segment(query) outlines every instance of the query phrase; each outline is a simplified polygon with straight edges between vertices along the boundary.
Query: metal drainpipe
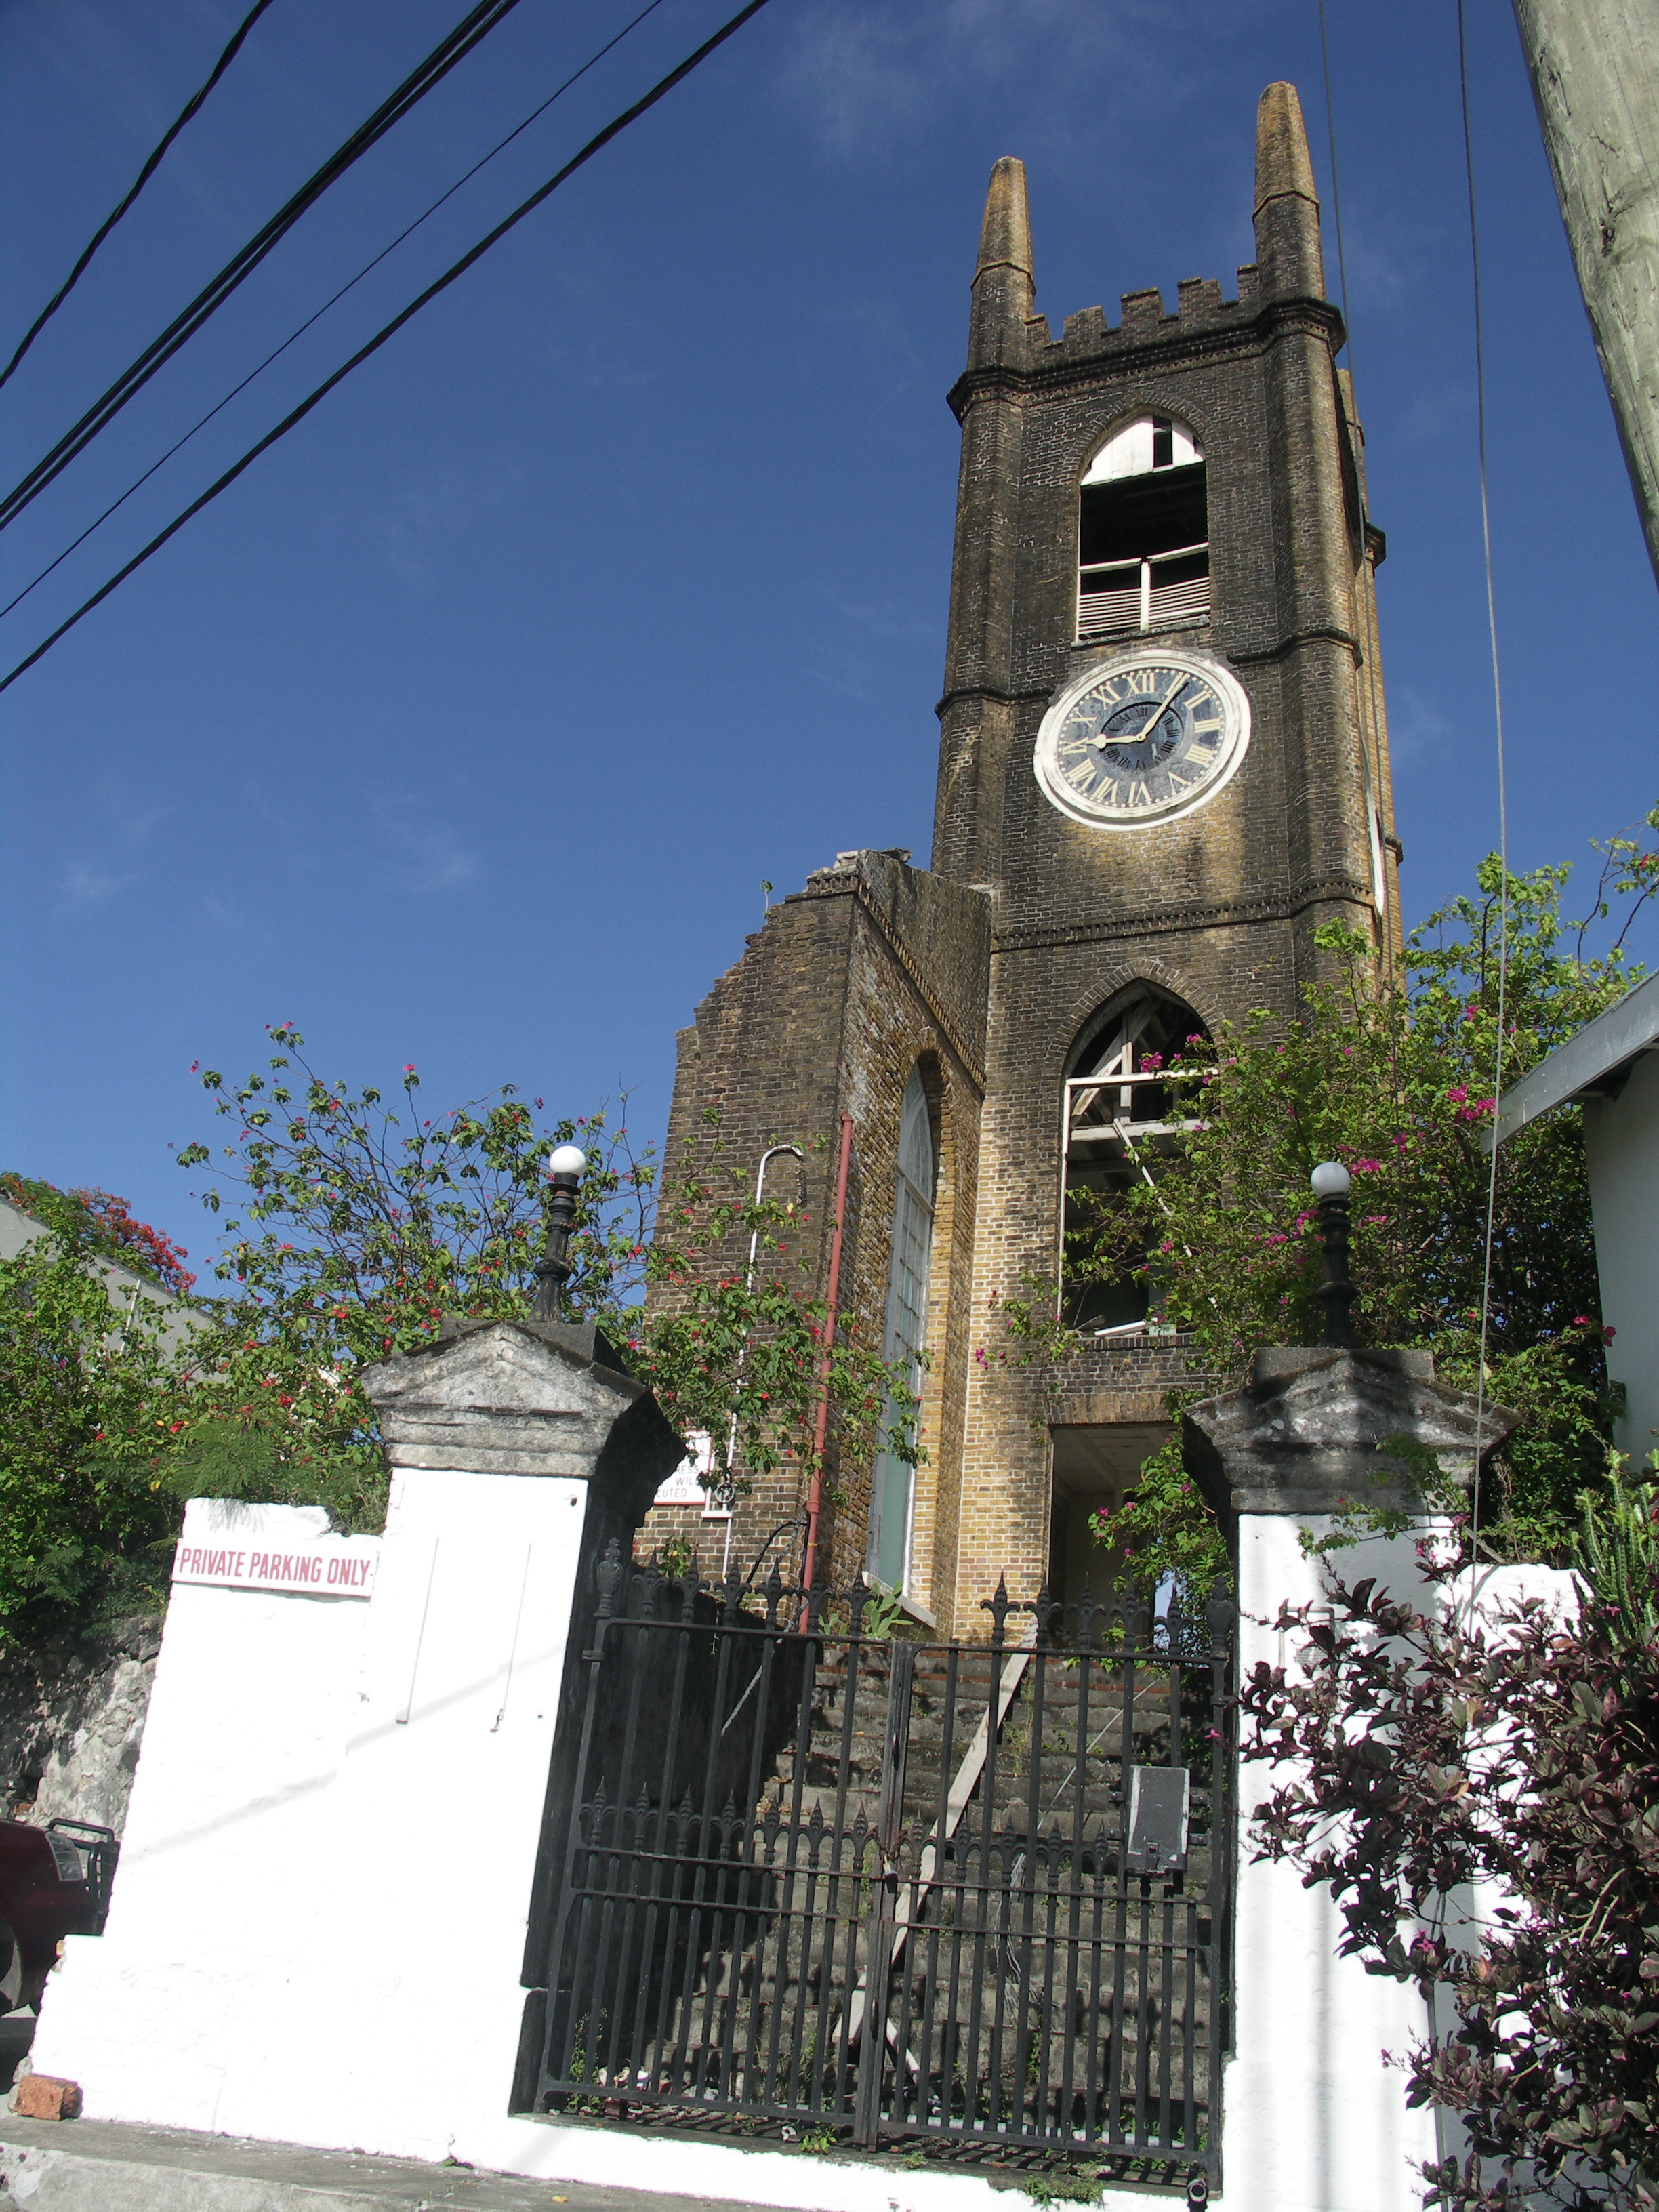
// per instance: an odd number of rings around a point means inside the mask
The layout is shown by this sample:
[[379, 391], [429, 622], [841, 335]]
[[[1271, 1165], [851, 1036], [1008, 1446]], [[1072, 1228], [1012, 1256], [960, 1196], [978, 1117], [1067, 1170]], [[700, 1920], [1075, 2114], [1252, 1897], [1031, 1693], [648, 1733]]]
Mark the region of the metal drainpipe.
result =
[[809, 1490], [805, 1548], [802, 1577], [803, 1619], [806, 1611], [805, 1594], [813, 1587], [822, 1491], [822, 1465], [827, 1438], [834, 1339], [837, 1320], [845, 1212], [853, 1133], [852, 1116], [845, 1112], [841, 1115], [841, 1139], [834, 1227], [827, 1288], [824, 1350], [820, 1372], [820, 1395], [814, 1431], [814, 1466]]
[[[757, 1209], [762, 1203], [767, 1169], [774, 1158], [788, 1153], [802, 1162], [805, 1158], [800, 1148], [792, 1144], [777, 1144], [768, 1148], [762, 1155], [757, 1171], [754, 1201]], [[751, 1295], [757, 1265], [759, 1231], [758, 1223], [751, 1232], [745, 1279], [745, 1295]], [[730, 1419], [726, 1466], [728, 1486], [733, 1481], [738, 1419], [735, 1407]], [[729, 1570], [734, 1512], [728, 1486], [728, 1504], [722, 1567], [722, 1581]], [[748, 1345], [746, 1339], [741, 1348], [736, 1367], [736, 1381], [740, 1382], [746, 1361]]]

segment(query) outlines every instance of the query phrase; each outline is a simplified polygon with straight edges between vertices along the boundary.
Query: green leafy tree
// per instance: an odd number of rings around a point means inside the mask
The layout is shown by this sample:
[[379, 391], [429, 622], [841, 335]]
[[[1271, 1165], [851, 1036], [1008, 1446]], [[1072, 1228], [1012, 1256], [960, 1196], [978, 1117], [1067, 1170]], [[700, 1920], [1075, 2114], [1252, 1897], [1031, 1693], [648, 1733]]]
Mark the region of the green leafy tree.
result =
[[[1475, 895], [1455, 899], [1409, 936], [1399, 969], [1378, 976], [1371, 941], [1342, 928], [1317, 931], [1328, 969], [1289, 1027], [1261, 1012], [1172, 1056], [1167, 1074], [1192, 1123], [1177, 1155], [1145, 1161], [1151, 1175], [1117, 1202], [1068, 1194], [1067, 1289], [1139, 1273], [1158, 1319], [1192, 1340], [1192, 1368], [1208, 1390], [1235, 1387], [1262, 1346], [1318, 1341], [1322, 1246], [1309, 1178], [1320, 1159], [1340, 1159], [1352, 1173], [1357, 1322], [1363, 1341], [1430, 1349], [1448, 1382], [1473, 1390], [1478, 1377], [1491, 1121], [1500, 1019], [1501, 864], [1492, 855], [1475, 871]], [[1578, 1490], [1605, 1474], [1616, 1404], [1607, 1381], [1580, 1111], [1568, 1105], [1510, 1138], [1498, 1157], [1486, 1394], [1521, 1411], [1522, 1424], [1481, 1495], [1484, 1549], [1521, 1558], [1558, 1556], [1572, 1532]], [[1510, 875], [1502, 1014], [1506, 1087], [1620, 999], [1644, 974], [1627, 953], [1631, 928], [1659, 886], [1658, 806], [1638, 831], [1597, 842], [1600, 876], [1584, 921], [1563, 921], [1568, 866]], [[1168, 1446], [1146, 1462], [1128, 1505], [1097, 1522], [1130, 1581], [1148, 1586], [1171, 1574], [1195, 1595], [1226, 1564], [1213, 1521]], [[1062, 1360], [1076, 1347], [1054, 1285], [1030, 1281], [1006, 1305], [998, 1359]], [[1172, 1412], [1200, 1392], [1172, 1395]]]
[[165, 1570], [161, 1555], [177, 1528], [177, 1507], [158, 1471], [179, 1414], [176, 1378], [179, 1357], [176, 1325], [161, 1303], [112, 1284], [101, 1256], [83, 1237], [48, 1233], [0, 1264], [0, 1641], [17, 1638], [64, 1620], [152, 1601]]
[[[704, 1142], [688, 1141], [684, 1159], [661, 1194], [646, 1259], [646, 1303], [623, 1315], [633, 1366], [682, 1428], [709, 1436], [715, 1486], [737, 1492], [788, 1463], [808, 1479], [817, 1465], [817, 1417], [827, 1389], [829, 1423], [824, 1455], [832, 1474], [854, 1468], [883, 1449], [914, 1465], [921, 1455], [914, 1439], [915, 1398], [904, 1363], [884, 1364], [874, 1348], [875, 1328], [854, 1305], [842, 1308], [832, 1340], [827, 1334], [828, 1308], [812, 1285], [807, 1217], [791, 1202], [753, 1199], [746, 1170], [728, 1161], [716, 1114], [708, 1114]], [[741, 1248], [747, 1235], [754, 1259], [741, 1273], [709, 1263]], [[826, 1493], [831, 1505], [844, 1502], [844, 1490], [832, 1480]]]
[[1231, 1585], [1231, 1570], [1221, 1530], [1182, 1467], [1179, 1434], [1173, 1435], [1142, 1463], [1133, 1493], [1115, 1510], [1091, 1515], [1090, 1524], [1097, 1540], [1111, 1551], [1117, 1584], [1131, 1589], [1150, 1603], [1165, 1579], [1172, 1579], [1182, 1608], [1197, 1613], [1218, 1585]]
[[[1192, 1102], [1184, 1146], [1117, 1204], [1084, 1219], [1079, 1192], [1067, 1267], [1073, 1283], [1139, 1272], [1163, 1321], [1191, 1335], [1194, 1368], [1209, 1389], [1237, 1384], [1261, 1346], [1318, 1340], [1320, 1245], [1310, 1172], [1329, 1158], [1351, 1170], [1356, 1321], [1363, 1341], [1430, 1349], [1447, 1381], [1473, 1389], [1479, 1373], [1486, 1220], [1499, 1018], [1500, 864], [1491, 856], [1478, 868], [1476, 895], [1453, 900], [1409, 937], [1399, 975], [1379, 978], [1369, 939], [1334, 927], [1317, 933], [1328, 975], [1309, 989], [1301, 1020], [1285, 1028], [1261, 1012], [1171, 1060], [1172, 1088]], [[1523, 1415], [1481, 1503], [1487, 1547], [1522, 1557], [1559, 1553], [1574, 1526], [1576, 1495], [1606, 1470], [1612, 1417], [1579, 1109], [1566, 1107], [1508, 1139], [1498, 1154], [1486, 1350], [1486, 1393]], [[1591, 912], [1582, 923], [1562, 920], [1565, 866], [1510, 875], [1503, 1024], [1505, 1087], [1620, 997], [1642, 974], [1626, 953], [1629, 929], [1659, 883], [1659, 855], [1644, 838], [1620, 836], [1597, 848], [1604, 862]], [[1149, 1462], [1129, 1516], [1101, 1523], [1102, 1539], [1131, 1546], [1147, 1571], [1181, 1573], [1206, 1511], [1160, 1459]], [[1025, 1304], [1010, 1310], [1010, 1329], [1030, 1344], [1042, 1336]], [[1600, 953], [1590, 941], [1615, 916], [1618, 933]]]
[[[218, 1116], [234, 1128], [203, 1202], [219, 1218], [226, 1243], [214, 1273], [226, 1291], [211, 1306], [212, 1340], [200, 1347], [189, 1425], [180, 1432], [167, 1468], [174, 1489], [324, 1502], [344, 1526], [379, 1525], [386, 1480], [374, 1409], [361, 1384], [367, 1364], [432, 1340], [447, 1315], [481, 1320], [528, 1316], [544, 1235], [548, 1153], [573, 1139], [586, 1152], [571, 1244], [566, 1309], [610, 1333], [678, 1425], [709, 1434], [721, 1480], [748, 1480], [790, 1459], [811, 1473], [815, 1412], [825, 1369], [841, 1457], [873, 1449], [890, 1402], [902, 1421], [914, 1401], [866, 1345], [858, 1315], [848, 1316], [828, 1346], [791, 1206], [747, 1200], [715, 1135], [697, 1168], [688, 1156], [663, 1192], [651, 1149], [636, 1150], [607, 1114], [549, 1121], [511, 1087], [440, 1117], [422, 1115], [416, 1068], [404, 1068], [397, 1097], [324, 1080], [305, 1058], [297, 1030], [274, 1029], [270, 1065], [234, 1085], [212, 1069], [201, 1076]], [[754, 1279], [717, 1268], [721, 1248], [746, 1231], [757, 1240]], [[215, 1158], [201, 1142], [177, 1155], [188, 1170]]]

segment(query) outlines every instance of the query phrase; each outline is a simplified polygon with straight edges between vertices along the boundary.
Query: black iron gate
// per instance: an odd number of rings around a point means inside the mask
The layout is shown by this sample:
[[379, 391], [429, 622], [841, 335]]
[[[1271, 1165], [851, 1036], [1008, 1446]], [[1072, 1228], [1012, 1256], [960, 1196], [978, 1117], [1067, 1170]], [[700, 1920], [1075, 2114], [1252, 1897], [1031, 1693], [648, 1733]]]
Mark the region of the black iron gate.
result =
[[1227, 1715], [1232, 1608], [1218, 1604], [1204, 1620], [1158, 1620], [1139, 1606], [1013, 1606], [999, 1589], [988, 1644], [922, 1644], [867, 1633], [872, 1594], [702, 1585], [618, 1559], [605, 1560], [565, 1843], [554, 1871], [538, 2106], [788, 2124], [864, 2144], [926, 2136], [1132, 2160], [1155, 2175], [1218, 2171], [1220, 2063], [1229, 2037], [1231, 1758]]

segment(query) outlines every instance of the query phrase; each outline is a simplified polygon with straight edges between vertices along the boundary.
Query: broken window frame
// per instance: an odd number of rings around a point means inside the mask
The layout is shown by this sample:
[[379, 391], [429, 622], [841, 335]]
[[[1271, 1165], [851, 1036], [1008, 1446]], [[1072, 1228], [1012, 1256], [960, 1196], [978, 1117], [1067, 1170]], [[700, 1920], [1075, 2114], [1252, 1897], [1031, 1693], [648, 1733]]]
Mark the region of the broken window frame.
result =
[[[1079, 560], [1077, 574], [1076, 637], [1080, 641], [1115, 634], [1140, 634], [1208, 621], [1211, 605], [1207, 518], [1207, 474], [1205, 485], [1206, 533], [1201, 541], [1174, 547], [1148, 547], [1138, 554], [1103, 562], [1085, 562], [1083, 558], [1083, 495], [1103, 483], [1142, 481], [1150, 475], [1184, 473], [1194, 464], [1174, 454], [1176, 417], [1151, 415], [1121, 424], [1096, 453], [1079, 487]], [[1109, 448], [1130, 437], [1144, 422], [1152, 428], [1152, 467], [1131, 469], [1121, 476], [1095, 479], [1091, 473]], [[1204, 574], [1158, 583], [1153, 572], [1173, 563], [1194, 561], [1203, 556]], [[1185, 444], [1197, 457], [1197, 465], [1208, 468], [1203, 448], [1185, 423], [1179, 424]], [[1114, 586], [1103, 580], [1115, 575], [1132, 580]]]
[[[1066, 1266], [1066, 1215], [1074, 1171], [1089, 1153], [1088, 1165], [1121, 1164], [1152, 1189], [1163, 1212], [1168, 1213], [1150, 1163], [1176, 1151], [1186, 1135], [1203, 1124], [1198, 1115], [1138, 1119], [1134, 1112], [1136, 1098], [1159, 1089], [1199, 1082], [1205, 1071], [1137, 1066], [1139, 1033], [1159, 1007], [1159, 994], [1149, 988], [1139, 1001], [1124, 1005], [1124, 1030], [1115, 1051], [1090, 1073], [1066, 1078], [1063, 1086], [1060, 1133], [1062, 1169], [1059, 1276], [1062, 1313], [1071, 1292]], [[1149, 1302], [1149, 1312], [1139, 1319], [1083, 1331], [1097, 1339], [1168, 1333]], [[1193, 1012], [1192, 1019], [1202, 1029], [1201, 1019]]]

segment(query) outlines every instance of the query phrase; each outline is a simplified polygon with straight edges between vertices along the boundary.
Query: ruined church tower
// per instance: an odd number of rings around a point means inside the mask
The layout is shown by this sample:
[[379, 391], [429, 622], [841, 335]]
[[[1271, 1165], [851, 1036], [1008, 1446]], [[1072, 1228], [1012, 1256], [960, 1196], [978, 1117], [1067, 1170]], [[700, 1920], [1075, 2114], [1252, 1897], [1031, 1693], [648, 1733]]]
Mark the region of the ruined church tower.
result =
[[[801, 1199], [824, 1281], [841, 1117], [853, 1123], [842, 1297], [885, 1327], [889, 1358], [922, 1356], [919, 1468], [890, 1459], [837, 1471], [842, 1501], [821, 1525], [819, 1576], [866, 1568], [943, 1635], [984, 1633], [981, 1603], [1005, 1572], [1011, 1589], [1075, 1595], [1091, 1559], [1087, 1516], [1115, 1503], [1167, 1426], [1165, 1395], [1187, 1364], [1137, 1283], [1065, 1285], [1062, 1243], [1068, 1189], [1109, 1196], [1178, 1140], [1183, 1100], [1159, 1070], [1185, 1038], [1262, 1007], [1289, 1021], [1318, 964], [1315, 929], [1334, 921], [1367, 934], [1384, 965], [1398, 953], [1397, 861], [1374, 592], [1384, 540], [1366, 514], [1362, 438], [1338, 355], [1343, 325], [1324, 293], [1318, 207], [1296, 89], [1276, 83], [1261, 97], [1256, 150], [1255, 263], [1239, 270], [1235, 299], [1211, 278], [1125, 294], [1115, 325], [1096, 307], [1067, 317], [1058, 337], [1039, 314], [1023, 165], [1006, 158], [993, 171], [973, 284], [967, 368], [949, 397], [963, 435], [932, 867], [896, 851], [845, 851], [775, 910], [681, 1035], [669, 1149], [699, 1144], [714, 1108], [726, 1158], [752, 1172], [770, 1145], [798, 1145], [770, 1163], [769, 1192]], [[782, 1571], [799, 1565], [799, 1482], [786, 1474], [739, 1500], [733, 1519], [684, 1501], [655, 1508], [643, 1540], [690, 1535], [707, 1572], [753, 1557], [780, 1522]], [[1003, 1303], [1046, 1283], [1083, 1340], [1078, 1356], [1051, 1368], [1004, 1361]]]

